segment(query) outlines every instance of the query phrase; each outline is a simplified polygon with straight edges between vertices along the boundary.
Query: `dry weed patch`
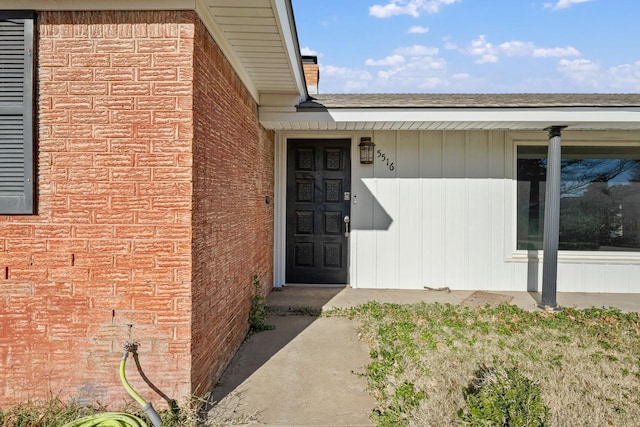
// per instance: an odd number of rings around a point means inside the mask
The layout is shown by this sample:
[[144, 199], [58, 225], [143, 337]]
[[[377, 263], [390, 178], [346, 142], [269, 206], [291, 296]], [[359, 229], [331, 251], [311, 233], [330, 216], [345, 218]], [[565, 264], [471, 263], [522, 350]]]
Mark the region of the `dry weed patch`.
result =
[[501, 366], [515, 369], [539, 388], [544, 405], [549, 409], [546, 425], [559, 426], [636, 426], [640, 417], [640, 319], [637, 313], [624, 313], [615, 309], [565, 310], [559, 313], [529, 312], [507, 304], [494, 308], [467, 307], [445, 304], [404, 305], [369, 303], [344, 312], [361, 322], [361, 337], [371, 346], [371, 360], [366, 373], [370, 388], [380, 404], [373, 416], [379, 425], [441, 426], [450, 425], [467, 425], [459, 414], [467, 410], [464, 394], [480, 368]]
[[[99, 406], [89, 406], [81, 405], [75, 401], [63, 401], [56, 397], [52, 397], [48, 400], [36, 401], [30, 401], [4, 408], [0, 408], [0, 427], [62, 427], [66, 424], [80, 419], [86, 416], [99, 414], [107, 411], [107, 407]], [[207, 419], [206, 415], [203, 410], [210, 403], [207, 397], [197, 397], [193, 396], [181, 406], [176, 402], [172, 402], [172, 408], [159, 411], [163, 420], [162, 427], [213, 427], [246, 424], [252, 420], [227, 418], [222, 419]], [[150, 426], [152, 425], [141, 408], [134, 401], [123, 405], [122, 411], [136, 416]], [[105, 421], [95, 425], [104, 426], [123, 426], [126, 424], [115, 421]]]

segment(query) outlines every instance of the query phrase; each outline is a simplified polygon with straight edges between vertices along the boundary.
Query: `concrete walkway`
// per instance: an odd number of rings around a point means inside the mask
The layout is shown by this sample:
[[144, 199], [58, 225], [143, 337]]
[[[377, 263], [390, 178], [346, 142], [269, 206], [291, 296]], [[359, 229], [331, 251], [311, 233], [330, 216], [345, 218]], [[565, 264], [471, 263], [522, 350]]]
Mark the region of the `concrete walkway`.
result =
[[[266, 302], [270, 314], [268, 320], [276, 329], [259, 333], [249, 338], [239, 350], [212, 396], [217, 403], [210, 413], [210, 418], [219, 425], [316, 426], [371, 426], [369, 415], [377, 403], [366, 391], [366, 380], [360, 375], [369, 361], [368, 346], [358, 339], [357, 322], [342, 318], [318, 317], [312, 316], [323, 310], [355, 306], [371, 301], [398, 303], [432, 302], [481, 305], [505, 301], [528, 310], [537, 310], [536, 304], [540, 299], [539, 295], [525, 292], [487, 292], [432, 290], [421, 291], [356, 289], [337, 287], [291, 287], [273, 291]], [[640, 294], [609, 294], [559, 293], [557, 299], [560, 306], [581, 308], [596, 307], [617, 307], [624, 311], [640, 311]]]

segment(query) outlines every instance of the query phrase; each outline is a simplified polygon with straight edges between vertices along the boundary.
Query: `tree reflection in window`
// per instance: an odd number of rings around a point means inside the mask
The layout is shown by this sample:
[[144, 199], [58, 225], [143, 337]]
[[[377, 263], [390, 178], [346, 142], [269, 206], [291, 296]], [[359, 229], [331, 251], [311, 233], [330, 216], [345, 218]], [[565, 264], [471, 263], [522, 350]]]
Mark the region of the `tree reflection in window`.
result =
[[[640, 251], [640, 147], [579, 147], [571, 146], [562, 148], [560, 222], [559, 249], [583, 251]], [[517, 249], [541, 249], [544, 226], [544, 214], [547, 155], [545, 146], [519, 146], [517, 164]]]

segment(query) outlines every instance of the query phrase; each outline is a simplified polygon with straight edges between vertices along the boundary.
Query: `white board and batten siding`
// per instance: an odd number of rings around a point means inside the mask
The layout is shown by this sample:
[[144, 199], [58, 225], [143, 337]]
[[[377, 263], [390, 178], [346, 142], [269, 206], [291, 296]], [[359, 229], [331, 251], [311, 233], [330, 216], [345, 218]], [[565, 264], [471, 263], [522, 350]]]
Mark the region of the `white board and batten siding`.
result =
[[373, 165], [360, 165], [356, 167], [352, 190], [357, 202], [351, 207], [354, 223], [351, 246], [352, 285], [357, 287], [421, 289], [425, 286], [437, 288], [446, 286], [452, 289], [500, 289], [511, 280], [513, 265], [505, 265], [504, 244], [505, 198], [510, 195], [505, 175], [511, 163], [503, 132], [428, 131], [400, 131], [396, 132], [374, 132], [373, 137], [377, 149], [394, 163], [393, 171], [377, 156]]
[[[415, 289], [448, 287], [452, 289], [534, 291], [541, 289], [542, 267], [542, 252], [529, 253], [515, 250], [516, 187], [515, 174], [515, 147], [520, 142], [546, 144], [546, 132], [514, 133], [499, 131], [371, 131], [340, 134], [329, 136], [352, 138], [352, 231], [350, 239], [350, 285], [359, 288]], [[558, 268], [558, 292], [640, 292], [640, 253], [564, 253], [560, 252]], [[361, 136], [372, 136], [377, 153], [373, 165], [360, 165], [358, 144]], [[295, 137], [330, 137], [324, 135], [295, 133]], [[627, 135], [618, 139], [640, 141], [640, 134], [635, 133], [632, 138]], [[286, 134], [280, 134], [279, 144], [286, 144]], [[566, 142], [571, 143], [579, 137], [569, 136]]]

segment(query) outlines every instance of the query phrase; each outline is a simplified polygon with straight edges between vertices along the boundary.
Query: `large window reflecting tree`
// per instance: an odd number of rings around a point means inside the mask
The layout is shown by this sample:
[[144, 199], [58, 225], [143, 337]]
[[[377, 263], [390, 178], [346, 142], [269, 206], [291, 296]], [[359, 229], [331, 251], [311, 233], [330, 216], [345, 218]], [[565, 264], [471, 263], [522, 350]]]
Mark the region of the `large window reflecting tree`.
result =
[[[563, 148], [561, 167], [561, 192], [559, 249], [583, 251], [640, 251], [640, 147], [582, 147], [570, 146]], [[544, 217], [546, 166], [546, 146], [519, 146], [517, 160], [517, 204], [517, 249], [542, 249]]]

